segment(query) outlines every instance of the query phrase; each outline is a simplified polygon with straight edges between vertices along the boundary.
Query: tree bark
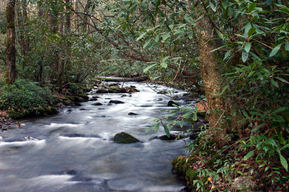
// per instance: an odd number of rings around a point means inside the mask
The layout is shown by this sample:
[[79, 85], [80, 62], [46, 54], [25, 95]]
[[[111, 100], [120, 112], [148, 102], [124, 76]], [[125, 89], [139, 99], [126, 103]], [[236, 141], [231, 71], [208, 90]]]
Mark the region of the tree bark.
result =
[[89, 10], [92, 4], [91, 0], [87, 0], [87, 2], [84, 9], [84, 13], [83, 26], [83, 31], [87, 31], [89, 30], [89, 26], [88, 22], [89, 16], [88, 17], [89, 11]]
[[7, 41], [6, 60], [7, 69], [6, 76], [6, 83], [8, 84], [12, 84], [15, 82], [16, 76], [16, 52], [15, 41], [16, 37], [15, 26], [15, 0], [9, 0], [7, 4], [6, 10], [7, 28]]
[[207, 101], [210, 112], [207, 117], [210, 127], [211, 132], [214, 136], [216, 143], [220, 146], [224, 145], [225, 137], [227, 132], [226, 123], [224, 122], [224, 118], [227, 112], [226, 105], [225, 101], [220, 94], [223, 88], [221, 75], [222, 67], [218, 62], [216, 55], [216, 52], [210, 52], [216, 48], [216, 44], [213, 39], [215, 38], [215, 34], [214, 29], [210, 20], [206, 15], [205, 11], [200, 3], [196, 7], [196, 19], [198, 19], [196, 23], [196, 28], [197, 38], [200, 56], [200, 66], [201, 74], [204, 84]]
[[[59, 26], [59, 20], [58, 22], [59, 16], [59, 0], [46, 0], [46, 5], [47, 3], [48, 7], [49, 26], [50, 30], [52, 34], [52, 35], [56, 35], [59, 31], [61, 27], [62, 23], [61, 22]], [[51, 64], [51, 68], [53, 72], [50, 76], [53, 83], [57, 83], [58, 82], [59, 66], [59, 65], [61, 61], [60, 57], [59, 48], [58, 50], [59, 45], [54, 44], [53, 46], [53, 50], [49, 50], [51, 51], [51, 56], [53, 57], [53, 61]]]
[[30, 41], [28, 33], [29, 33], [28, 28], [29, 27], [27, 11], [27, 4], [26, 0], [18, 0], [17, 3], [17, 24], [20, 29], [17, 35], [20, 46], [21, 54], [24, 59], [24, 64], [23, 62], [22, 68], [24, 69], [26, 64], [28, 63], [28, 56], [30, 49]]

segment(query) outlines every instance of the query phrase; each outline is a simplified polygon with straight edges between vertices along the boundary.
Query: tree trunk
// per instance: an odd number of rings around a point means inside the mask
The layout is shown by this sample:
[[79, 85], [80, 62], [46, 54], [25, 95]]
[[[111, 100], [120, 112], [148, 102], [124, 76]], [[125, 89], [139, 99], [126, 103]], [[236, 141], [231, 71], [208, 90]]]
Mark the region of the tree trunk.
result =
[[89, 10], [92, 4], [91, 0], [87, 0], [87, 2], [84, 9], [84, 13], [83, 24], [83, 31], [88, 31], [89, 27], [88, 24], [88, 20], [89, 16], [88, 18]]
[[66, 71], [69, 70], [71, 70], [71, 45], [69, 37], [70, 37], [71, 33], [71, 13], [72, 4], [71, 0], [65, 0], [66, 4], [65, 24], [65, 35], [67, 39], [66, 42], [66, 63]]
[[23, 15], [24, 31], [25, 35], [24, 36], [24, 47], [26, 51], [25, 52], [25, 61], [27, 65], [28, 62], [28, 55], [30, 51], [30, 45], [29, 28], [29, 20], [27, 11], [28, 5], [28, 4], [27, 0], [22, 0], [22, 7]]
[[16, 76], [16, 52], [15, 41], [16, 37], [15, 26], [15, 0], [9, 0], [7, 4], [6, 10], [7, 28], [7, 41], [6, 60], [7, 69], [6, 76], [6, 83], [8, 84], [12, 84], [15, 82]]
[[[51, 30], [52, 35], [56, 35], [59, 31], [59, 27], [60, 29], [62, 24], [59, 25], [58, 19], [59, 17], [59, 5], [58, 0], [46, 0], [48, 7], [49, 24], [50, 32]], [[53, 63], [51, 63], [51, 68], [53, 72], [50, 77], [53, 83], [57, 83], [58, 80], [59, 64], [61, 61], [59, 60], [60, 56], [58, 48], [59, 48], [59, 45], [54, 44], [53, 46], [53, 50], [49, 50], [51, 51], [51, 55], [53, 58]]]
[[210, 127], [211, 132], [214, 136], [215, 140], [219, 147], [224, 144], [225, 138], [227, 131], [226, 125], [223, 118], [226, 114], [226, 103], [224, 99], [219, 95], [223, 88], [222, 83], [222, 79], [221, 75], [222, 67], [218, 62], [216, 55], [216, 52], [210, 52], [216, 48], [216, 45], [214, 41], [215, 36], [214, 29], [210, 20], [206, 15], [201, 13], [206, 11], [200, 6], [203, 6], [199, 3], [196, 8], [196, 18], [199, 18], [201, 15], [201, 18], [197, 20], [196, 26], [197, 38], [199, 48], [200, 58], [200, 64], [201, 74], [204, 84], [207, 101], [210, 112], [207, 117]]
[[24, 59], [24, 64], [23, 62], [22, 68], [24, 69], [26, 64], [28, 63], [28, 56], [30, 48], [30, 41], [28, 33], [29, 33], [28, 28], [29, 27], [27, 11], [27, 4], [26, 0], [20, 0], [18, 1], [17, 2], [17, 24], [20, 30], [19, 31], [17, 35], [18, 37], [18, 41], [20, 45], [21, 54]]

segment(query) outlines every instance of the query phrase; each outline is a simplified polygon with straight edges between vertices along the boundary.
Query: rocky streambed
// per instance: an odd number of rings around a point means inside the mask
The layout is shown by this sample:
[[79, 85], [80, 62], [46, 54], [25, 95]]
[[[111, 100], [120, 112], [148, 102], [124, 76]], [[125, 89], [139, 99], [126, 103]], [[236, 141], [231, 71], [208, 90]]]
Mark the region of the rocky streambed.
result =
[[[184, 188], [184, 184], [171, 173], [171, 161], [174, 157], [184, 154], [185, 145], [183, 139], [177, 140], [162, 140], [158, 138], [166, 133], [161, 129], [158, 133], [148, 129], [152, 124], [154, 119], [166, 114], [171, 97], [156, 92], [165, 91], [173, 96], [182, 96], [184, 92], [166, 87], [152, 84], [129, 82], [121, 84], [122, 87], [130, 87], [131, 91], [123, 91], [117, 94], [114, 87], [111, 92], [92, 90], [89, 96], [90, 100], [78, 106], [64, 108], [60, 113], [54, 116], [24, 121], [19, 128], [7, 130], [0, 133], [0, 192], [7, 192], [125, 192], [178, 192]], [[114, 136], [123, 134], [127, 133], [133, 137], [132, 141], [125, 144], [121, 142], [114, 142]], [[179, 100], [178, 104], [185, 104], [185, 100]]]

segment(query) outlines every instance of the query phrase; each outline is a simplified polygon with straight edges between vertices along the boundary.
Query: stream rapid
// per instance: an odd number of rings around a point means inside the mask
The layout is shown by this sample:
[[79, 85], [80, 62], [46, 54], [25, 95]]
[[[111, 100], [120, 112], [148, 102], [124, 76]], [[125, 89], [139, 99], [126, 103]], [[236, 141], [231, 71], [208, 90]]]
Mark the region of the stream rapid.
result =
[[[166, 90], [176, 95], [183, 95], [183, 91], [172, 89], [164, 86], [142, 83], [128, 82], [123, 86], [135, 86], [140, 92], [129, 94], [116, 93], [106, 94], [95, 94], [93, 90], [89, 97], [98, 96], [97, 101], [81, 102], [81, 106], [67, 107], [61, 110], [59, 114], [53, 116], [24, 121], [19, 128], [9, 129], [0, 133], [0, 192], [178, 192], [184, 188], [184, 184], [172, 174], [171, 160], [175, 157], [185, 153], [185, 144], [183, 140], [167, 141], [152, 138], [165, 134], [162, 128], [157, 132], [147, 129], [153, 124], [153, 120], [167, 113], [167, 104], [170, 99], [168, 96], [156, 93], [155, 91]], [[130, 144], [119, 144], [113, 142], [113, 136], [120, 132], [127, 132], [142, 142]], [[123, 101], [123, 104], [109, 104], [109, 100], [116, 100]], [[97, 102], [104, 104], [99, 106], [92, 105]], [[138, 115], [127, 115], [131, 112]]]

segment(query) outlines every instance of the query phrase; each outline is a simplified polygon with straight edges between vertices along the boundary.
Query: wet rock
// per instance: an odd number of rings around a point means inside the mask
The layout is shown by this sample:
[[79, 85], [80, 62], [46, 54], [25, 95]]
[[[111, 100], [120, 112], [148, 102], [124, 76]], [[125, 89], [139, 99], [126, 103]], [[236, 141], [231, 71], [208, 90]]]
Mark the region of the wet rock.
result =
[[168, 91], [166, 90], [161, 90], [156, 93], [158, 94], [168, 94]]
[[174, 140], [181, 139], [185, 137], [187, 137], [187, 135], [184, 135], [176, 133], [171, 133], [169, 138], [167, 135], [165, 135], [159, 136], [158, 139], [163, 140]]
[[104, 88], [97, 88], [99, 89], [95, 92], [98, 93], [108, 93], [108, 90]]
[[140, 107], [152, 107], [154, 105], [146, 104], [144, 105], [140, 105]]
[[85, 135], [84, 134], [72, 133], [70, 134], [66, 134], [63, 136], [68, 137], [85, 137]]
[[231, 186], [234, 191], [238, 191], [251, 192], [255, 191], [256, 185], [250, 178], [245, 176], [243, 176], [235, 178]]
[[87, 110], [84, 108], [80, 108], [81, 111]]
[[173, 107], [178, 106], [180, 105], [178, 104], [177, 103], [173, 101], [169, 101], [168, 104], [169, 107]]
[[116, 134], [113, 139], [115, 143], [119, 143], [126, 144], [140, 142], [137, 138], [134, 137], [127, 133], [123, 132]]
[[124, 102], [123, 101], [115, 100], [111, 100], [110, 99], [109, 104], [124, 104]]
[[137, 90], [135, 86], [131, 86], [127, 88], [126, 89], [127, 93], [130, 93], [139, 92], [139, 90]]
[[104, 105], [102, 103], [98, 102], [94, 103], [91, 105], [98, 106]]
[[110, 88], [109, 86], [108, 92], [111, 93], [127, 93], [127, 90], [124, 88], [123, 88], [116, 86], [111, 86]]
[[128, 115], [133, 116], [139, 115], [138, 114], [133, 112], [129, 112]]
[[117, 83], [112, 83], [108, 85], [111, 87], [114, 86], [119, 86], [121, 84]]
[[71, 138], [76, 137], [87, 137], [98, 138], [102, 138], [98, 135], [88, 135], [77, 133], [72, 133], [70, 134], [66, 134], [63, 136], [68, 137], [73, 137]]
[[75, 102], [74, 105], [77, 106], [81, 106], [81, 103], [77, 102]]
[[90, 101], [94, 101], [98, 100], [99, 97], [98, 96], [94, 96], [89, 99]]

